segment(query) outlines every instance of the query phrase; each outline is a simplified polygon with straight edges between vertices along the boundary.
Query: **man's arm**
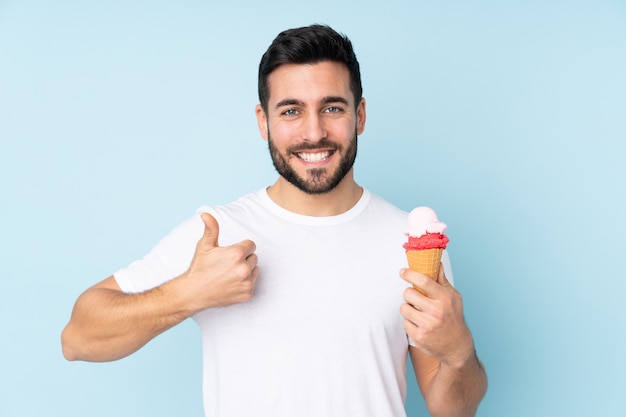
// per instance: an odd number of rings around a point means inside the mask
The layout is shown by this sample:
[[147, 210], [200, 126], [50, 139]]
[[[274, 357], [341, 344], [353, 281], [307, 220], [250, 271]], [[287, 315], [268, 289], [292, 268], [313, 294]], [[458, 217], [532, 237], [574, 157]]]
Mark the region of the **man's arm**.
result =
[[153, 338], [199, 311], [216, 306], [223, 306], [246, 301], [251, 298], [258, 273], [254, 242], [247, 240], [228, 247], [219, 247], [218, 242], [219, 229], [216, 220], [206, 212], [201, 216], [205, 225], [204, 234], [198, 242], [190, 267], [184, 274], [148, 291], [136, 294], [123, 293], [113, 275], [85, 291], [76, 301], [70, 320], [62, 334], [63, 355], [69, 360], [108, 361], [122, 358], [136, 351]]
[[184, 292], [179, 290], [181, 279], [174, 280], [146, 292], [137, 294], [126, 294], [121, 291], [114, 277], [112, 276], [87, 290], [77, 299], [69, 322], [62, 333], [62, 343], [63, 353], [67, 360], [108, 361], [119, 359], [133, 353], [157, 335], [184, 320], [192, 314], [186, 305]]
[[401, 312], [405, 319], [404, 328], [415, 345], [410, 347], [411, 358], [419, 386], [432, 417], [474, 417], [479, 404], [487, 389], [487, 379], [485, 371], [475, 352], [472, 336], [464, 320], [461, 295], [449, 284], [441, 268], [437, 283], [426, 276], [409, 270], [400, 271], [402, 278], [426, 291], [428, 295], [424, 295], [411, 287], [406, 290], [404, 296], [406, 303], [401, 308]]

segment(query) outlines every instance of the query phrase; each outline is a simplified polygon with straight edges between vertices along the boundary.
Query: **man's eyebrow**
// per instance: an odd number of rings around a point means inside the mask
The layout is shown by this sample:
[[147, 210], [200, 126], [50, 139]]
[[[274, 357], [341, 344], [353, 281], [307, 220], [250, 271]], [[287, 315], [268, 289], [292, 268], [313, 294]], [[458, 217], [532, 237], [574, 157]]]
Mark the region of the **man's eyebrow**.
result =
[[275, 105], [275, 108], [279, 108], [284, 106], [299, 105], [303, 105], [304, 103], [300, 100], [288, 98], [280, 101]]
[[[284, 106], [293, 106], [291, 105], [303, 106], [304, 102], [300, 100], [291, 98], [287, 98], [280, 101], [275, 105], [276, 110], [277, 109]], [[327, 96], [322, 99], [322, 104], [339, 103], [345, 104], [346, 105], [350, 105], [347, 99], [343, 97], [339, 96]]]
[[349, 103], [347, 99], [343, 97], [339, 96], [326, 96], [322, 101], [322, 103], [326, 104], [333, 103], [343, 103], [341, 104], [349, 105]]

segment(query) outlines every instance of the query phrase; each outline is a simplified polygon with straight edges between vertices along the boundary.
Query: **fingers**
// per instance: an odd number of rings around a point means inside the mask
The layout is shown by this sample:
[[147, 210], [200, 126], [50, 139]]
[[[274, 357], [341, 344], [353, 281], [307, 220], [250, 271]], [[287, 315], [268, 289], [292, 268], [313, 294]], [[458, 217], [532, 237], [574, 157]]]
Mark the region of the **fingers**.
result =
[[209, 249], [219, 247], [218, 239], [219, 237], [219, 226], [216, 219], [209, 213], [205, 212], [201, 214], [201, 218], [204, 224], [204, 230], [203, 235], [200, 241], [203, 245]]
[[421, 311], [412, 305], [404, 303], [406, 304], [401, 305], [400, 310], [400, 314], [408, 321], [407, 325], [412, 324], [413, 326], [417, 326], [421, 316]]
[[419, 306], [423, 306], [427, 304], [428, 296], [418, 289], [414, 287], [410, 287], [404, 291], [403, 298], [406, 303], [419, 309], [418, 305]]
[[252, 253], [246, 257], [245, 262], [252, 268], [253, 268], [257, 265], [258, 261], [258, 258], [256, 254], [254, 253]]
[[[216, 219], [208, 212], [203, 212], [201, 215], [202, 222], [204, 223], [204, 232], [199, 242], [209, 249], [219, 247], [219, 225]], [[256, 246], [254, 242], [250, 240], [245, 240], [236, 244], [235, 246], [240, 246], [244, 253], [244, 257], [247, 257], [255, 252]]]
[[232, 246], [236, 246], [240, 247], [243, 253], [244, 258], [247, 258], [251, 256], [256, 250], [256, 246], [254, 242], [250, 240], [244, 240], [240, 242], [239, 242]]
[[430, 288], [431, 291], [434, 287], [435, 281], [434, 281], [426, 275], [409, 269], [400, 269], [400, 277], [409, 283], [412, 284], [415, 289], [423, 294], [423, 295], [428, 296]]
[[451, 286], [445, 275], [442, 264], [441, 264], [438, 277], [436, 281], [424, 274], [404, 268], [400, 270], [400, 277], [409, 283], [412, 284], [415, 289], [426, 296], [432, 296], [442, 289], [440, 287], [451, 287]]

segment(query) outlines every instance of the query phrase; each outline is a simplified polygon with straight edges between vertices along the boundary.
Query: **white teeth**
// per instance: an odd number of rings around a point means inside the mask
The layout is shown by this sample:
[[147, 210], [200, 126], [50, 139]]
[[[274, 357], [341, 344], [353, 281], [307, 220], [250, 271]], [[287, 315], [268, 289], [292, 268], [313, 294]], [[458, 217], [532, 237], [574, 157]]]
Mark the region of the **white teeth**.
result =
[[330, 156], [330, 152], [326, 151], [327, 152], [311, 153], [298, 153], [297, 156], [307, 162], [318, 162], [326, 159]]

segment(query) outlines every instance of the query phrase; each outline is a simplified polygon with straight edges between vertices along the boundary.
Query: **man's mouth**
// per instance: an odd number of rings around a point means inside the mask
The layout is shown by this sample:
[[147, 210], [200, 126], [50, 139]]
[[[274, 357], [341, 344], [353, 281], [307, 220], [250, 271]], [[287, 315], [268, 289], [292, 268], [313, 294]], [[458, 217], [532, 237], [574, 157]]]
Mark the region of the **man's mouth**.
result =
[[335, 151], [324, 151], [320, 152], [296, 152], [297, 157], [303, 160], [303, 161], [312, 163], [316, 162], [320, 162], [326, 160]]

